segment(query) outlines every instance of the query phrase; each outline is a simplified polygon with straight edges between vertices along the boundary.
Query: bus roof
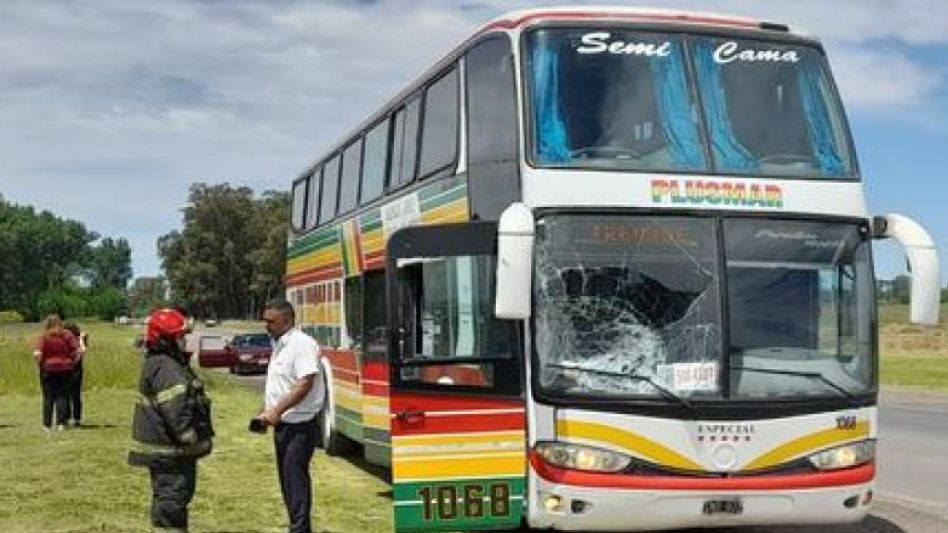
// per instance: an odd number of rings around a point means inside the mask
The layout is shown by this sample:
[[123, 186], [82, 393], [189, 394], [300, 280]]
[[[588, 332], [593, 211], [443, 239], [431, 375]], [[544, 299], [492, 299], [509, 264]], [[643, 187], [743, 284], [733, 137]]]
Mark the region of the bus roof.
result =
[[679, 24], [707, 28], [717, 27], [734, 30], [773, 30], [790, 33], [790, 28], [785, 25], [745, 17], [712, 13], [659, 8], [649, 8], [614, 6], [589, 6], [537, 8], [508, 12], [488, 22], [462, 40], [460, 44], [427, 69], [402, 90], [373, 112], [355, 128], [346, 133], [342, 140], [334, 144], [302, 172], [294, 178], [294, 182], [304, 178], [331, 156], [346, 147], [357, 133], [377, 122], [428, 81], [431, 76], [441, 71], [461, 54], [469, 44], [485, 34], [497, 31], [512, 31], [550, 21], [622, 21], [661, 24]]
[[705, 26], [718, 26], [731, 28], [760, 29], [765, 22], [745, 17], [700, 12], [669, 9], [608, 6], [578, 6], [574, 7], [541, 8], [515, 11], [502, 15], [484, 25], [475, 35], [495, 29], [515, 29], [537, 23], [555, 20], [616, 20], [661, 23], [690, 24]]

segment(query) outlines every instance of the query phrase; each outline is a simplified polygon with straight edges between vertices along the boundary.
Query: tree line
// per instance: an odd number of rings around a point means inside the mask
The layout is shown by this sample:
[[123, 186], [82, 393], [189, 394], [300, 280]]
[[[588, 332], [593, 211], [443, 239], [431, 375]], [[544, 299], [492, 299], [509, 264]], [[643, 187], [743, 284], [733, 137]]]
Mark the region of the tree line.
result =
[[[160, 237], [158, 241], [158, 252], [166, 278], [171, 303], [184, 306], [199, 318], [256, 318], [267, 299], [284, 294], [283, 281], [290, 214], [290, 197], [287, 192], [268, 190], [257, 197], [249, 187], [234, 187], [227, 183], [214, 185], [195, 183], [190, 187], [187, 206], [183, 210], [183, 227]], [[154, 282], [141, 285], [142, 291], [155, 291]]]
[[10, 203], [0, 196], [0, 310], [18, 319], [35, 320], [54, 311], [68, 317], [95, 316], [110, 318], [123, 311], [125, 306], [125, 287], [131, 277], [131, 250], [127, 239], [100, 236], [80, 222], [59, 217], [48, 211], [39, 211], [32, 207]]

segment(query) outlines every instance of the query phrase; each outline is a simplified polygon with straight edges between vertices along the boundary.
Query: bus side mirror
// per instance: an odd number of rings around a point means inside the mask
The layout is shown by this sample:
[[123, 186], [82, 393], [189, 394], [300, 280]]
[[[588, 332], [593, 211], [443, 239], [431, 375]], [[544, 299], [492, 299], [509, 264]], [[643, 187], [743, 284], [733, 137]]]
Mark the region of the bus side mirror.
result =
[[904, 248], [909, 265], [911, 285], [910, 306], [910, 322], [931, 325], [937, 324], [940, 304], [940, 273], [939, 262], [933, 239], [923, 227], [913, 220], [903, 215], [894, 214], [873, 217], [873, 237], [878, 238], [892, 238]]
[[522, 320], [529, 318], [531, 313], [532, 281], [532, 266], [534, 235], [534, 219], [531, 210], [522, 203], [516, 202], [507, 207], [500, 216], [498, 227], [498, 246], [496, 279], [495, 312], [496, 317], [501, 319]]

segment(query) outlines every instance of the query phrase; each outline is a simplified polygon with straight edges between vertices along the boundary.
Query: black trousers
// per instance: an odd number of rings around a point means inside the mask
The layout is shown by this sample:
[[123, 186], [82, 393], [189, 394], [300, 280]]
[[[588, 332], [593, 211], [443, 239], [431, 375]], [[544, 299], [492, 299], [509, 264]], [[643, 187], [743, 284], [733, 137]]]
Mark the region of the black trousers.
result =
[[43, 396], [43, 425], [48, 428], [52, 426], [54, 406], [56, 415], [56, 425], [65, 424], [67, 419], [67, 396], [71, 375], [69, 372], [61, 373], [55, 373], [43, 372], [41, 376]]
[[312, 533], [311, 521], [312, 493], [309, 467], [315, 449], [317, 428], [314, 420], [300, 423], [281, 423], [276, 426], [274, 435], [279, 481], [290, 524], [289, 533]]
[[81, 421], [82, 417], [82, 395], [83, 373], [83, 364], [80, 360], [74, 367], [72, 372], [67, 394], [66, 419], [71, 419], [77, 422]]
[[155, 466], [149, 468], [152, 488], [151, 519], [153, 528], [158, 531], [166, 530], [186, 532], [188, 527], [188, 506], [194, 495], [196, 482], [196, 459], [184, 459], [170, 464], [159, 467]]

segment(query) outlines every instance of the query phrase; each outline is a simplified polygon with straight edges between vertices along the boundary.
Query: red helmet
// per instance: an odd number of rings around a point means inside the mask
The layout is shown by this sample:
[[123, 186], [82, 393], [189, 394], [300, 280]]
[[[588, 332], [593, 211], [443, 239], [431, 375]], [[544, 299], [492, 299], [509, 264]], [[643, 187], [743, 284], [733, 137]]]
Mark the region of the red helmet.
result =
[[156, 310], [150, 314], [147, 320], [146, 333], [146, 344], [152, 346], [162, 337], [178, 338], [183, 336], [188, 333], [188, 326], [186, 317], [181, 313], [173, 309], [164, 308]]

